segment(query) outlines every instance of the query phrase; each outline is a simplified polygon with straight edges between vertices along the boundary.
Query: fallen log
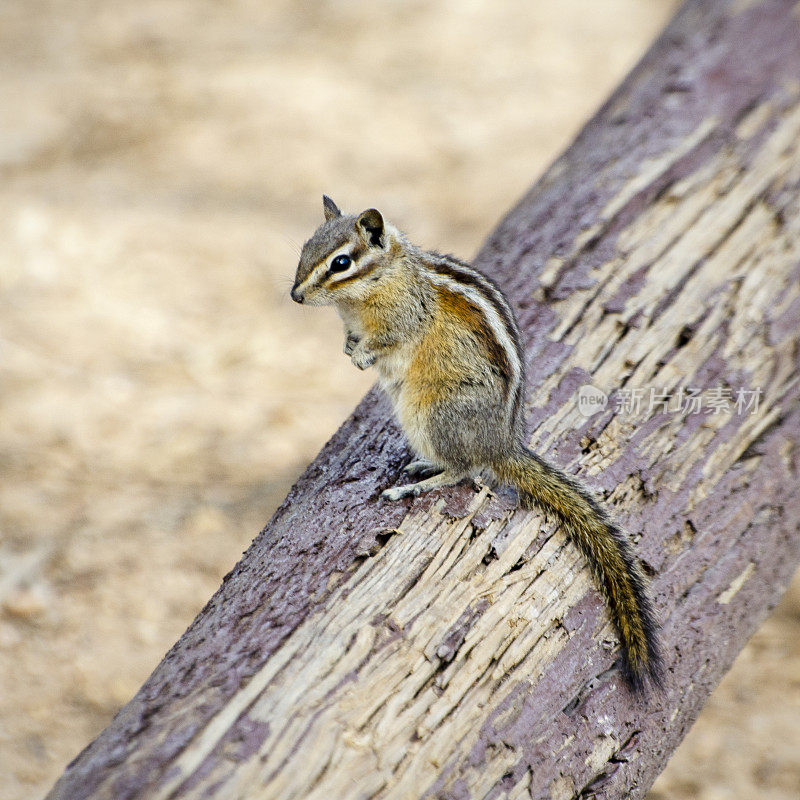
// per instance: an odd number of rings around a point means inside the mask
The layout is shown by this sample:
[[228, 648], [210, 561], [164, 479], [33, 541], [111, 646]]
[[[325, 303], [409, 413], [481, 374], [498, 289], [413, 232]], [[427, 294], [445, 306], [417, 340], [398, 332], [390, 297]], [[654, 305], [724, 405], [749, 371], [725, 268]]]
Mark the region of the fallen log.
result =
[[758, 3], [691, 0], [572, 145], [492, 234], [475, 262], [502, 285], [516, 306], [524, 337], [531, 390], [527, 405], [532, 447], [597, 490], [636, 543], [662, 625], [666, 678], [664, 692], [644, 698], [631, 694], [616, 666], [617, 640], [584, 563], [556, 526], [537, 513], [516, 510], [510, 493], [470, 484], [395, 504], [379, 498], [410, 456], [384, 399], [371, 391], [311, 465], [218, 591], [140, 690], [57, 781], [50, 798], [494, 798], [642, 797], [744, 643], [778, 599], [800, 558], [800, 449], [800, 23], [794, 2], [770, 0]]

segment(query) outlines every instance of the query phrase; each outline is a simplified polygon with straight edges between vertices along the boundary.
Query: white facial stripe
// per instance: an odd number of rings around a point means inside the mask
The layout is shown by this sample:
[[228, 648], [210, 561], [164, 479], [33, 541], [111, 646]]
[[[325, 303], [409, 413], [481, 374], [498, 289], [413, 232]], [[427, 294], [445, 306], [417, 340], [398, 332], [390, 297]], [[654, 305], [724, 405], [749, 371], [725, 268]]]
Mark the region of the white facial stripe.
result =
[[[345, 270], [330, 273], [329, 282], [334, 284], [344, 279], [352, 277], [357, 270], [356, 262], [352, 261], [349, 267]], [[326, 260], [325, 264], [326, 268], [324, 272], [328, 272], [332, 263], [338, 256], [343, 255], [352, 256], [353, 244], [348, 244], [331, 254]]]
[[[318, 286], [324, 279], [328, 272], [330, 264], [336, 257], [343, 254], [349, 256], [352, 248], [352, 243], [342, 247], [330, 254], [315, 267], [302, 283], [299, 288], [301, 290], [313, 286]], [[353, 266], [340, 273], [333, 273], [336, 275], [346, 276], [351, 273]]]

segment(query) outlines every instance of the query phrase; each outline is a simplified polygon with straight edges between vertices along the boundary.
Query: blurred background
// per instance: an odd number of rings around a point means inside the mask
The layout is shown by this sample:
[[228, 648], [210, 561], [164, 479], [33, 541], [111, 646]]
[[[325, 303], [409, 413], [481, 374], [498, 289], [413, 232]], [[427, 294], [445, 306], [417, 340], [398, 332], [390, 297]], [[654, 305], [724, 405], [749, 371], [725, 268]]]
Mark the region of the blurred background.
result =
[[[128, 700], [211, 595], [298, 475], [369, 387], [373, 376], [356, 371], [341, 353], [340, 324], [328, 310], [299, 308], [287, 299], [300, 246], [320, 221], [323, 191], [349, 212], [375, 205], [421, 244], [470, 257], [501, 216], [562, 149], [635, 62], [676, 8], [676, 0], [376, 2], [145, 0], [133, 3], [92, 0], [8, 0], [0, 5], [0, 729], [2, 796], [11, 800], [42, 796], [65, 766]], [[780, 607], [749, 644], [651, 794], [651, 798], [796, 798], [800, 795], [800, 588], [796, 582]]]

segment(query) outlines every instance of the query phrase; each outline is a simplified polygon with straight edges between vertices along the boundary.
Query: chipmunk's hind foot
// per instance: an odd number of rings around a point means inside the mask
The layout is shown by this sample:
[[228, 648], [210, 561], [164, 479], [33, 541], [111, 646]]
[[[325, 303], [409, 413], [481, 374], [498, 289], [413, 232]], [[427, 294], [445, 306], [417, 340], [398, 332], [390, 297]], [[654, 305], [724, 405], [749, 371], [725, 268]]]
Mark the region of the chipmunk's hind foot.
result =
[[381, 496], [390, 500], [395, 501], [408, 496], [417, 496], [433, 489], [454, 485], [459, 482], [465, 477], [465, 473], [458, 473], [447, 470], [445, 470], [437, 474], [416, 483], [406, 485], [397, 487], [392, 487], [383, 491]]

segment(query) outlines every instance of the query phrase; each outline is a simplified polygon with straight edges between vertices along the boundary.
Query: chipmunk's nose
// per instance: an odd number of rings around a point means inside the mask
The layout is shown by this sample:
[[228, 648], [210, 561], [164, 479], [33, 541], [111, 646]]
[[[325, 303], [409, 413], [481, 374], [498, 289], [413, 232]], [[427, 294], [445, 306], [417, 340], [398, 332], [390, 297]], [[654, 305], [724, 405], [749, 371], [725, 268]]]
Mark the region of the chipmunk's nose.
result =
[[290, 293], [291, 298], [296, 302], [302, 304], [304, 300], [304, 296], [302, 292], [300, 292], [298, 286], [294, 285]]

